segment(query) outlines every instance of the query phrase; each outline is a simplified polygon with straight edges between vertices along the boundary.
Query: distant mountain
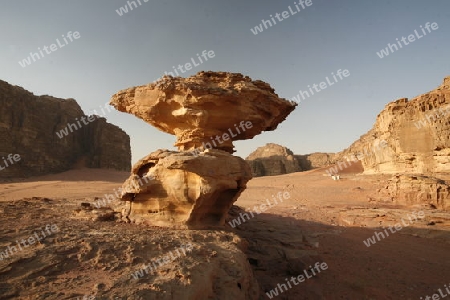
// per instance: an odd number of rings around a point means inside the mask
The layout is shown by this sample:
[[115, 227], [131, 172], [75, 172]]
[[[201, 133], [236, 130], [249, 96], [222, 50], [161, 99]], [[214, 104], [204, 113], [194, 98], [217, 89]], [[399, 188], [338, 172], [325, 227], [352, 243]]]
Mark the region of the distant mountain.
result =
[[316, 153], [305, 155], [296, 155], [289, 149], [280, 145], [272, 143], [269, 143], [264, 146], [258, 148], [247, 157], [246, 160], [250, 165], [254, 177], [280, 175], [295, 172], [304, 171], [330, 165], [332, 162], [332, 157], [335, 155], [331, 153]]
[[[25, 177], [60, 172], [79, 167], [100, 168], [109, 168], [119, 170], [130, 170], [131, 162], [130, 137], [117, 126], [107, 123], [105, 119], [98, 116], [86, 116], [80, 107], [74, 99], [62, 99], [49, 96], [37, 96], [20, 87], [11, 85], [4, 81], [0, 81], [0, 178]], [[104, 113], [106, 108], [101, 108]]]

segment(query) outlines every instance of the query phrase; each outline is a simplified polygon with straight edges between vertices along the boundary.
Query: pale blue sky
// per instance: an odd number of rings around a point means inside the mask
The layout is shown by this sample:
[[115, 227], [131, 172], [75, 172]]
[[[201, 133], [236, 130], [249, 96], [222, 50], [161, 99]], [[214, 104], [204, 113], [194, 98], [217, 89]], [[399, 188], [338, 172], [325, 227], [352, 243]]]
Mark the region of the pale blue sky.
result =
[[[0, 15], [1, 50], [0, 63], [0, 79], [22, 87], [36, 94], [47, 94], [64, 98], [75, 98], [87, 114], [110, 100], [111, 95], [122, 89], [151, 82], [163, 75], [164, 71], [171, 71], [173, 65], [184, 64], [203, 50], [213, 50], [216, 57], [183, 74], [184, 78], [203, 70], [238, 72], [270, 83], [279, 96], [290, 99], [309, 85], [319, 83], [339, 69], [349, 69], [350, 76], [302, 102], [292, 114], [274, 132], [265, 132], [251, 140], [235, 142], [237, 154], [244, 157], [258, 147], [270, 142], [282, 144], [299, 154], [321, 151], [334, 152], [342, 150], [372, 127], [377, 115], [387, 103], [401, 97], [413, 97], [437, 87], [444, 77], [450, 75], [450, 0], [421, 1], [413, 0], [381, 1], [361, 0], [312, 0], [313, 5], [257, 35], [253, 34], [249, 29], [260, 24], [261, 20], [294, 6], [294, 1], [180, 0], [149, 1], [120, 17], [115, 11], [128, 3], [122, 0], [40, 0], [2, 0]], [[132, 115], [113, 111], [105, 116], [108, 121], [121, 127], [130, 135], [134, 162], [148, 153], [161, 148], [173, 149], [175, 137], [161, 132]], [[427, 22], [437, 22], [440, 28], [381, 60], [375, 53], [399, 38], [411, 34]], [[24, 68], [17, 63], [39, 48], [48, 45], [69, 31], [78, 31], [82, 37]]]

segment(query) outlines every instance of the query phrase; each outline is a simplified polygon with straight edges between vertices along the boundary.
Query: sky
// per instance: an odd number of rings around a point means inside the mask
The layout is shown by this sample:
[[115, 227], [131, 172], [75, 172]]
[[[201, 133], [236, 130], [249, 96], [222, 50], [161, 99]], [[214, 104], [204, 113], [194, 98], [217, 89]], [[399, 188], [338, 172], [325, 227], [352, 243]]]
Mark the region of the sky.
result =
[[[444, 77], [450, 75], [450, 0], [421, 1], [413, 0], [312, 0], [302, 5], [296, 0], [226, 0], [135, 0], [136, 6], [123, 0], [1, 0], [0, 21], [1, 48], [0, 63], [0, 79], [22, 87], [36, 94], [75, 99], [87, 115], [108, 103], [113, 94], [123, 89], [153, 82], [179, 64], [183, 65], [205, 50], [212, 50], [216, 56], [179, 75], [185, 78], [203, 70], [237, 72], [269, 83], [281, 98], [291, 99], [315, 84], [325, 82], [327, 77], [333, 83], [302, 100], [297, 107], [275, 131], [262, 133], [251, 140], [235, 141], [236, 155], [245, 157], [257, 148], [268, 143], [276, 143], [287, 147], [297, 154], [317, 152], [337, 152], [343, 150], [372, 127], [378, 114], [387, 103], [402, 97], [412, 98], [435, 88], [441, 84]], [[175, 136], [160, 131], [134, 116], [112, 110], [104, 116], [109, 122], [118, 126], [130, 135], [133, 162], [158, 149], [174, 149]], [[382, 58], [376, 53], [403, 38], [415, 33], [415, 29], [421, 38], [403, 42]], [[24, 67], [20, 63], [39, 48], [44, 55]], [[271, 20], [271, 14], [275, 21], [257, 34], [252, 33], [263, 20]], [[339, 71], [348, 70], [349, 76], [334, 81], [332, 75]], [[424, 34], [422, 30], [427, 22], [437, 24], [438, 28]], [[68, 39], [69, 32], [78, 38]], [[48, 47], [59, 42], [53, 50]], [[126, 5], [128, 12], [120, 11]], [[42, 49], [47, 46], [48, 54]]]

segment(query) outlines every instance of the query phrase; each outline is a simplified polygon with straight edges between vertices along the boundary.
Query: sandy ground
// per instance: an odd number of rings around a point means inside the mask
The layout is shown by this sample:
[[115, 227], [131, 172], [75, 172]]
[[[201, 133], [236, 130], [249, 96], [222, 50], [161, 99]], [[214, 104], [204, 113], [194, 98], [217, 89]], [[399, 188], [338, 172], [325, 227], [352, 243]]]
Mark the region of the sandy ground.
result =
[[[0, 183], [0, 211], [2, 218], [0, 229], [0, 252], [20, 238], [29, 236], [39, 228], [49, 224], [57, 224], [59, 230], [11, 259], [0, 260], [0, 299], [82, 299], [83, 295], [95, 295], [96, 299], [183, 299], [186, 295], [181, 294], [171, 285], [165, 286], [172, 291], [156, 291], [171, 297], [157, 297], [144, 293], [142, 285], [154, 287], [152, 279], [135, 283], [130, 280], [130, 273], [140, 263], [146, 252], [156, 248], [170, 250], [175, 240], [196, 241], [194, 254], [176, 262], [186, 269], [175, 277], [197, 276], [193, 270], [203, 270], [193, 257], [211, 257], [228, 253], [233, 256], [222, 258], [233, 266], [241, 257], [230, 241], [239, 237], [243, 240], [237, 242], [246, 254], [260, 288], [261, 299], [269, 299], [266, 293], [292, 277], [307, 273], [312, 277], [281, 293], [274, 299], [419, 299], [431, 296], [450, 282], [450, 262], [448, 255], [450, 248], [450, 219], [446, 213], [424, 206], [407, 207], [395, 206], [389, 203], [373, 201], [386, 178], [382, 176], [363, 176], [352, 173], [343, 174], [341, 181], [333, 181], [321, 170], [252, 179], [232, 210], [226, 226], [222, 230], [178, 231], [113, 222], [105, 222], [74, 218], [74, 209], [79, 209], [82, 202], [92, 202], [95, 197], [101, 197], [119, 187], [129, 173], [87, 169], [46, 176], [24, 181]], [[397, 224], [403, 220], [409, 225], [368, 247], [363, 242], [385, 227]], [[264, 212], [259, 213], [254, 209], [280, 193], [289, 193], [289, 198], [267, 207]], [[197, 299], [232, 299], [230, 290], [216, 290], [217, 298], [199, 295]], [[316, 262], [325, 263], [329, 267], [313, 277], [310, 269]], [[228, 224], [246, 212], [250, 218], [234, 228]], [[412, 213], [422, 211], [425, 217], [413, 222], [408, 219]], [[234, 272], [222, 264], [216, 270], [225, 269], [224, 278]], [[243, 282], [238, 284], [240, 289], [252, 284]]]

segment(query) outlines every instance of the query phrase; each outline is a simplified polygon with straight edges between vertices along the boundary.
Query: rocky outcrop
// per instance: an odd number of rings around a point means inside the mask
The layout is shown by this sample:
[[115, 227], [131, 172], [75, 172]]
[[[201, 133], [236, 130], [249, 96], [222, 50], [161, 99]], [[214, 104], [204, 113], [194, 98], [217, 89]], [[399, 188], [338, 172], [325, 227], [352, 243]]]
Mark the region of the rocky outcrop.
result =
[[406, 174], [393, 176], [387, 183], [384, 189], [379, 191], [381, 198], [376, 200], [379, 200], [385, 202], [391, 202], [395, 204], [406, 205], [424, 205], [443, 210], [450, 210], [450, 186], [443, 180], [431, 176]]
[[231, 155], [234, 151], [233, 141], [252, 138], [263, 131], [273, 130], [296, 108], [296, 103], [278, 97], [270, 85], [259, 80], [253, 81], [242, 74], [221, 72], [201, 72], [188, 78], [165, 76], [154, 83], [121, 91], [112, 97], [111, 104], [119, 110], [133, 114], [159, 129], [177, 136], [176, 145], [180, 152], [161, 150], [152, 153], [134, 165], [131, 176], [123, 185], [121, 199], [129, 203], [128, 210], [122, 213], [128, 220], [163, 226], [187, 226], [191, 228], [213, 225], [224, 225], [228, 210], [246, 188], [246, 183], [252, 178], [249, 166], [243, 159]]
[[[450, 112], [450, 77], [446, 77], [441, 86], [436, 89], [410, 100], [405, 98], [389, 103], [379, 115], [373, 128], [348, 148], [339, 154], [338, 160], [350, 160], [354, 157], [360, 156], [365, 173], [395, 173], [399, 172], [416, 173], [431, 173], [448, 172], [450, 168], [450, 123], [448, 119]], [[386, 143], [386, 147], [377, 147], [381, 143]]]
[[[97, 218], [96, 222], [79, 221], [85, 219], [71, 216], [70, 212], [78, 201], [64, 201], [35, 197], [15, 201], [0, 201], [0, 210], [2, 214], [2, 241], [0, 245], [1, 283], [1, 299], [12, 299], [59, 300], [63, 299], [82, 300], [96, 299], [125, 300], [196, 300], [203, 299], [226, 300], [259, 300], [261, 294], [259, 285], [245, 252], [249, 242], [228, 230], [181, 230], [153, 227], [129, 226], [110, 221], [115, 218]], [[34, 230], [41, 241], [31, 246], [27, 243], [23, 251], [4, 254], [8, 244], [17, 248], [16, 240], [26, 239], [24, 232], [31, 236]], [[51, 235], [45, 230], [45, 224], [57, 225], [58, 232], [49, 231]], [[80, 268], [87, 274], [96, 274], [96, 276], [80, 276]], [[89, 209], [88, 203], [82, 203], [84, 211]], [[47, 238], [43, 238], [43, 231], [37, 229], [42, 226]], [[37, 278], [42, 278], [40, 284], [34, 284]], [[58, 284], [60, 278], [64, 278], [64, 285]], [[273, 243], [282, 245], [287, 248], [290, 244]], [[59, 194], [64, 197], [64, 190]], [[31, 271], [34, 275], [28, 276]]]
[[335, 153], [324, 153], [317, 152], [313, 153], [304, 155], [295, 155], [295, 157], [299, 162], [302, 170], [305, 171], [329, 166], [335, 162]]
[[238, 73], [216, 72], [200, 72], [188, 78], [166, 76], [153, 83], [120, 91], [112, 97], [111, 103], [117, 110], [135, 115], [148, 123], [164, 132], [176, 135], [177, 141], [175, 145], [179, 150], [186, 151], [197, 149], [203, 150], [209, 148], [221, 149], [230, 153], [234, 153], [232, 141], [250, 139], [264, 131], [273, 131], [295, 108], [297, 103], [280, 98], [269, 84], [259, 80], [252, 81], [249, 77]]
[[[121, 170], [129, 170], [131, 166], [131, 156], [129, 136], [118, 127], [108, 123], [102, 118], [91, 116], [89, 122], [80, 107], [74, 99], [62, 99], [49, 96], [36, 96], [20, 87], [14, 86], [0, 80], [0, 157], [6, 157], [11, 154], [20, 156], [20, 160], [13, 164], [9, 163], [6, 169], [4, 160], [0, 158], [0, 178], [25, 177], [65, 171], [75, 167], [110, 168]], [[74, 124], [71, 128], [72, 133], [67, 127], [69, 123]], [[66, 130], [67, 134], [61, 133], [60, 130]], [[80, 121], [85, 118], [86, 125]]]
[[192, 228], [201, 227], [209, 225], [222, 225], [229, 209], [245, 189], [247, 183], [251, 178], [250, 168], [242, 158], [230, 155], [226, 152], [214, 149], [204, 151], [198, 155], [188, 152], [176, 152], [165, 150], [160, 150], [150, 154], [135, 164], [132, 170], [132, 174], [122, 187], [122, 199], [130, 201], [130, 212], [126, 214], [128, 219], [136, 223], [146, 223], [154, 225], [185, 224]]
[[270, 176], [279, 175], [301, 171], [301, 168], [299, 162], [290, 149], [274, 143], [269, 143], [264, 146], [258, 148], [247, 157], [246, 160], [251, 168], [253, 176], [257, 177], [260, 176]]

